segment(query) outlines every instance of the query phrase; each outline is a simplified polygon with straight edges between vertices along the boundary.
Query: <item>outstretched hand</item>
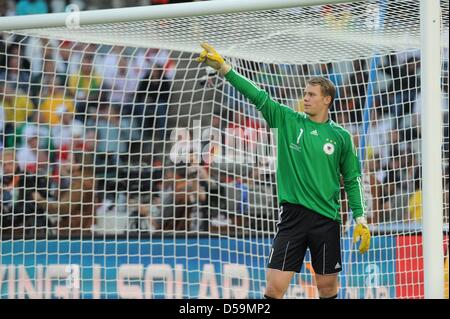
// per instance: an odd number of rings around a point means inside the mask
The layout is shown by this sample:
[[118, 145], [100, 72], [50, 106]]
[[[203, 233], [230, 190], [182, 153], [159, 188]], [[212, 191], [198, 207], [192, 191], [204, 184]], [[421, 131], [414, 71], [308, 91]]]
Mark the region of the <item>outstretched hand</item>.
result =
[[197, 58], [197, 62], [201, 63], [205, 63], [212, 68], [218, 71], [223, 75], [227, 73], [231, 68], [225, 61], [223, 58], [212, 46], [205, 42], [201, 44], [202, 50], [199, 57]]

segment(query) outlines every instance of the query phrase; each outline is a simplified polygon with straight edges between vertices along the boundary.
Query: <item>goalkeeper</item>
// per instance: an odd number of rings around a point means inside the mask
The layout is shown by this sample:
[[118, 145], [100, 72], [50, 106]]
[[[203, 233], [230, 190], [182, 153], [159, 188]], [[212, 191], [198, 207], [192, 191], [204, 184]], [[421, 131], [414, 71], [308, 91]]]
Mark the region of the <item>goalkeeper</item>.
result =
[[359, 253], [365, 253], [370, 247], [370, 235], [365, 216], [360, 166], [351, 134], [346, 130], [329, 119], [329, 107], [332, 105], [336, 90], [331, 81], [322, 77], [314, 77], [308, 81], [304, 94], [304, 112], [296, 112], [270, 98], [269, 94], [232, 69], [211, 45], [204, 43], [202, 52], [196, 61], [206, 64], [216, 70], [228, 80], [230, 84], [251, 101], [262, 114], [269, 126], [277, 129], [278, 150], [277, 165], [278, 194], [280, 206], [277, 233], [273, 241], [269, 257], [267, 275], [267, 285], [264, 298], [282, 298], [288, 288], [294, 274], [300, 272], [307, 247], [309, 249], [320, 299], [337, 299], [338, 287], [338, 274], [342, 269], [340, 243], [340, 179], [342, 174], [349, 202], [356, 224], [353, 236], [354, 243], [360, 240]]

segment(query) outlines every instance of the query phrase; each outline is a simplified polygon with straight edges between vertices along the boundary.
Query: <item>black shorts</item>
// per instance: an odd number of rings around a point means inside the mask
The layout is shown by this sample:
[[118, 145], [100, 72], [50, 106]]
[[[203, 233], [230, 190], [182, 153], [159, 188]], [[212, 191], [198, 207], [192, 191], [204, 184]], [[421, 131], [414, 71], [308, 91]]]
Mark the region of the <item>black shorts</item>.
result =
[[281, 204], [279, 215], [279, 221], [277, 225], [278, 230], [273, 242], [269, 258], [268, 268], [278, 269], [284, 271], [292, 271], [300, 273], [307, 247], [310, 249], [312, 264], [315, 273], [320, 274], [332, 274], [342, 271], [340, 240], [340, 224], [320, 214], [306, 208], [300, 205], [286, 204]]

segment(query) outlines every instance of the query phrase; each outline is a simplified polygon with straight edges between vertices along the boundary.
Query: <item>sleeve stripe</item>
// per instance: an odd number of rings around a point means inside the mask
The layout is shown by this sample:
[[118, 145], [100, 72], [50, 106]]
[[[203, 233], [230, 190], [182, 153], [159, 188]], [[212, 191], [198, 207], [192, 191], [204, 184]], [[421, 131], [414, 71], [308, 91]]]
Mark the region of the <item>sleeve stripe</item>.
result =
[[257, 103], [260, 105], [256, 105], [256, 108], [259, 110], [261, 110], [264, 105], [267, 101], [269, 97], [267, 96], [269, 95], [265, 94], [265, 97], [263, 101], [261, 102], [263, 103]]
[[363, 213], [362, 216], [365, 216], [365, 206], [364, 202], [363, 189], [361, 181], [361, 177], [357, 177], [358, 186], [359, 190], [361, 203], [362, 213]]

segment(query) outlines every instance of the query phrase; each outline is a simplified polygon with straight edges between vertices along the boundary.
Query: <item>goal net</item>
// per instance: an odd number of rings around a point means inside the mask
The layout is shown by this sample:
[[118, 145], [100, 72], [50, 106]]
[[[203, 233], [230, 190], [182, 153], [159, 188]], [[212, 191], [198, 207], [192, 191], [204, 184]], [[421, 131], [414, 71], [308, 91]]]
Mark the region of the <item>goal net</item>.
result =
[[[369, 252], [361, 256], [352, 242], [353, 222], [343, 189], [341, 202], [343, 271], [339, 274], [339, 298], [424, 298], [422, 234], [421, 177], [421, 113], [427, 109], [421, 98], [420, 71], [420, 1], [372, 1], [303, 6], [281, 9], [86, 25], [79, 26], [76, 11], [65, 27], [2, 31], [0, 41], [0, 178], [0, 298], [262, 298], [265, 285], [265, 271], [278, 217], [276, 165], [276, 136], [252, 104], [212, 70], [196, 62], [201, 42], [208, 41], [241, 73], [269, 92], [273, 98], [297, 111], [303, 110], [302, 94], [309, 76], [327, 76], [339, 90], [331, 111], [331, 118], [353, 134], [362, 164], [368, 218], [373, 237]], [[441, 1], [442, 86], [444, 221], [444, 242], [446, 273], [446, 295], [448, 299], [449, 134], [448, 85], [448, 0]], [[300, 273], [296, 275], [285, 298], [318, 298], [309, 252]]]

